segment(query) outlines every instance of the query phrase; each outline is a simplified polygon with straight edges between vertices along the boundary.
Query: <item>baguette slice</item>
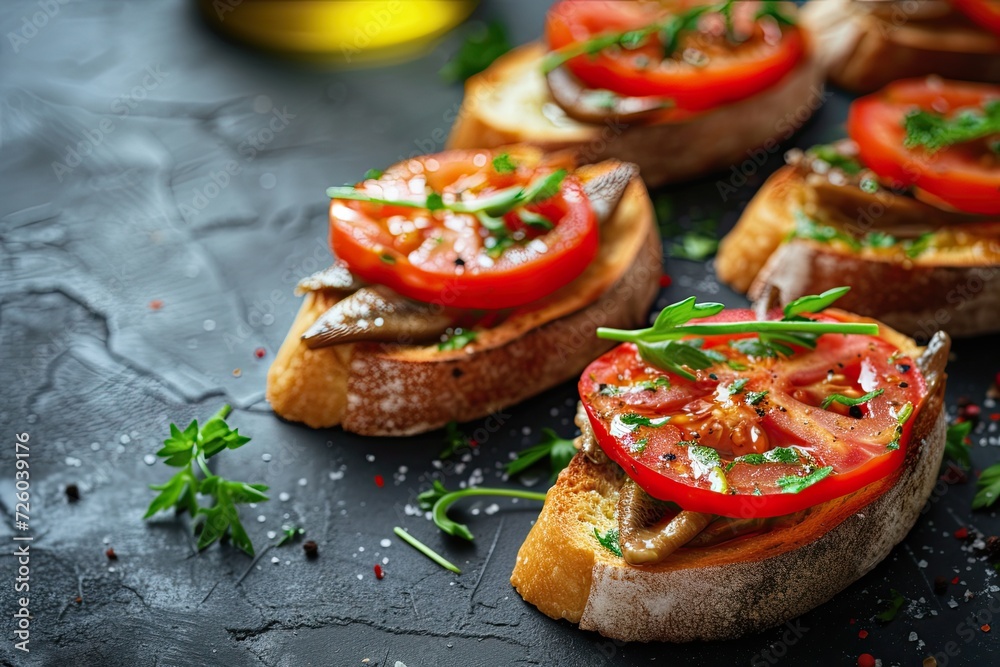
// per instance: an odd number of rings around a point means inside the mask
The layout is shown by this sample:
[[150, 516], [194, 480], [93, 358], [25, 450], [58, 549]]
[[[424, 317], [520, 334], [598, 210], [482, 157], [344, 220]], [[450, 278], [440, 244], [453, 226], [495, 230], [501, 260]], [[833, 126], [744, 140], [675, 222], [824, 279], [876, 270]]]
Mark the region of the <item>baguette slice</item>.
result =
[[895, 80], [936, 74], [948, 78], [1000, 83], [1000, 38], [975, 24], [941, 0], [922, 1], [906, 0], [812, 0], [800, 13], [803, 24], [815, 35], [817, 52], [833, 83], [852, 91], [863, 93], [875, 91]]
[[[661, 246], [650, 199], [640, 178], [633, 177], [611, 217], [601, 225], [599, 255], [577, 279], [536, 304], [517, 311], [498, 326], [481, 332], [475, 341], [461, 350], [439, 351], [436, 345], [420, 346], [357, 343], [310, 350], [299, 337], [342, 296], [329, 289], [309, 292], [268, 374], [267, 397], [277, 415], [316, 428], [340, 425], [346, 430], [365, 435], [408, 435], [432, 430], [452, 421], [468, 421], [486, 416], [576, 376], [594, 358], [612, 345], [595, 337], [594, 330], [600, 326], [632, 328], [643, 325], [658, 289], [661, 270]], [[576, 173], [585, 181], [614, 169], [622, 163], [609, 161], [582, 167]]]
[[[1000, 223], [951, 224], [952, 214], [940, 213], [940, 220], [931, 219], [934, 209], [926, 205], [918, 221], [937, 233], [944, 247], [932, 247], [912, 258], [895, 249], [853, 249], [842, 243], [787, 237], [796, 227], [795, 216], [802, 210], [822, 224], [841, 229], [848, 233], [857, 220], [845, 221], [844, 212], [818, 207], [805, 177], [791, 166], [780, 169], [768, 180], [747, 207], [735, 228], [723, 239], [716, 260], [717, 276], [754, 300], [777, 288], [783, 303], [845, 284], [854, 288], [837, 303], [847, 310], [879, 319], [908, 334], [925, 340], [940, 329], [952, 336], [973, 336], [1000, 330]], [[881, 220], [892, 218], [892, 206], [873, 209], [873, 214], [882, 211]], [[899, 206], [920, 205], [908, 200]]]
[[584, 163], [614, 158], [638, 164], [643, 178], [649, 187], [693, 178], [746, 161], [755, 148], [764, 147], [772, 153], [779, 142], [788, 139], [825, 101], [822, 85], [824, 75], [815, 59], [808, 56], [776, 86], [751, 97], [680, 123], [627, 124], [615, 119], [599, 124], [574, 121], [553, 101], [539, 64], [546, 51], [544, 44], [534, 43], [515, 49], [466, 82], [465, 97], [448, 141], [448, 148], [471, 148], [494, 147], [521, 142], [551, 150], [572, 149]]
[[595, 464], [582, 453], [577, 454], [549, 491], [542, 511], [518, 554], [511, 581], [523, 598], [554, 619], [563, 618], [606, 636], [625, 641], [683, 641], [731, 639], [781, 624], [827, 601], [876, 566], [912, 528], [933, 489], [944, 451], [946, 424], [943, 397], [949, 341], [945, 334], [937, 335], [926, 349], [918, 348], [912, 340], [883, 326], [881, 336], [916, 358], [928, 381], [929, 393], [916, 418], [904, 464], [891, 475], [845, 497], [828, 501], [807, 510], [801, 522], [705, 548], [680, 550], [659, 564], [635, 567], [605, 549], [595, 540], [594, 529], [602, 533], [617, 526], [614, 513], [625, 475], [615, 463]]

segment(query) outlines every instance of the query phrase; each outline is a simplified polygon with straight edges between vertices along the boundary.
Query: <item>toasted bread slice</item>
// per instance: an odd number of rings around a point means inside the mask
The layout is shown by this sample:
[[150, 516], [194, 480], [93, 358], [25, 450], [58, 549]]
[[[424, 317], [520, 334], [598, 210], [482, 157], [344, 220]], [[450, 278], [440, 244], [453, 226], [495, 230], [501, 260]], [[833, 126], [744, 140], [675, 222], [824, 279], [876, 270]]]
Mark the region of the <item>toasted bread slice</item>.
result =
[[536, 145], [546, 150], [572, 149], [584, 163], [614, 158], [638, 164], [643, 178], [649, 187], [690, 179], [743, 162], [753, 150], [762, 146], [771, 151], [795, 132], [824, 101], [822, 82], [824, 75], [813, 57], [807, 57], [775, 87], [743, 100], [677, 123], [624, 123], [617, 119], [599, 123], [582, 123], [569, 117], [553, 100], [539, 64], [546, 51], [544, 44], [536, 43], [523, 46], [498, 59], [488, 70], [467, 80], [464, 100], [448, 141], [449, 148], [495, 147], [520, 142]]
[[872, 92], [898, 79], [938, 74], [946, 78], [1000, 83], [1000, 37], [978, 26], [942, 0], [916, 2], [912, 0], [821, 0], [807, 3], [800, 15], [803, 23], [816, 37], [817, 56], [829, 72], [830, 81], [854, 92]]
[[[915, 213], [922, 232], [929, 233], [926, 250], [911, 256], [900, 246], [855, 248], [838, 240], [820, 241], [807, 238], [790, 238], [801, 212], [849, 238], [858, 226], [857, 212], [865, 210], [864, 203], [853, 209], [853, 218], [818, 201], [805, 175], [790, 166], [781, 169], [768, 180], [747, 207], [735, 228], [723, 239], [715, 262], [718, 278], [755, 299], [777, 287], [783, 302], [846, 284], [853, 288], [838, 304], [848, 310], [879, 319], [908, 334], [924, 339], [941, 329], [953, 336], [971, 336], [1000, 330], [1000, 222], [984, 221], [956, 223], [954, 214], [942, 212], [913, 200], [899, 201], [898, 208], [922, 207]], [[893, 205], [871, 208], [876, 223], [887, 223], [893, 216]], [[873, 226], [872, 231], [895, 232], [895, 227]]]
[[[438, 347], [356, 343], [310, 350], [300, 339], [303, 333], [343, 295], [325, 289], [309, 292], [268, 374], [267, 398], [278, 415], [316, 428], [336, 426], [365, 435], [406, 435], [432, 430], [452, 421], [466, 421], [483, 417], [578, 375], [584, 366], [612, 345], [593, 336], [597, 326], [634, 327], [643, 324], [660, 285], [661, 247], [651, 203], [642, 181], [637, 176], [632, 178], [611, 217], [601, 225], [599, 255], [577, 279], [537, 303], [517, 311], [496, 327], [481, 331], [474, 342], [459, 350], [441, 351]], [[616, 168], [621, 163], [612, 161], [582, 167], [576, 173], [584, 182]]]
[[603, 534], [617, 526], [615, 510], [625, 475], [615, 463], [594, 464], [584, 453], [577, 454], [549, 491], [542, 512], [519, 551], [511, 581], [523, 598], [552, 618], [563, 618], [612, 638], [628, 641], [682, 641], [730, 639], [776, 626], [822, 604], [875, 567], [903, 539], [917, 519], [934, 487], [944, 450], [946, 426], [943, 397], [949, 341], [940, 333], [924, 351], [905, 337], [883, 326], [880, 335], [915, 357], [928, 380], [929, 393], [917, 415], [904, 464], [891, 475], [849, 495], [809, 508], [797, 523], [780, 525], [767, 532], [738, 538], [710, 547], [681, 549], [655, 565], [632, 566], [600, 545], [595, 538], [595, 529]]

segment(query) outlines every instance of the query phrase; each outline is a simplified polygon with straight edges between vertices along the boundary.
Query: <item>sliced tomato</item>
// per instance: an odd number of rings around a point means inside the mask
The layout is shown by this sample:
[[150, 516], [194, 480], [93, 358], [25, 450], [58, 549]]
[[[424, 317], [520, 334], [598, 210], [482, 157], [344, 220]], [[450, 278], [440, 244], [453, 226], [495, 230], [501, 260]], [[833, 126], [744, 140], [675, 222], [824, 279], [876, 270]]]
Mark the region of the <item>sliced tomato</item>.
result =
[[[827, 334], [819, 337], [815, 350], [800, 349], [790, 357], [752, 357], [732, 347], [737, 338], [716, 336], [702, 345], [727, 359], [697, 373], [694, 381], [647, 365], [633, 344], [623, 344], [597, 359], [585, 371], [579, 383], [580, 394], [599, 445], [637, 484], [654, 497], [675, 502], [683, 509], [741, 518], [778, 516], [793, 513], [857, 490], [892, 473], [903, 462], [914, 423], [928, 388], [913, 360], [899, 354], [898, 349], [879, 337]], [[824, 398], [836, 394], [857, 399], [871, 392], [878, 394], [853, 408], [836, 402], [821, 408]], [[756, 319], [750, 310], [725, 311], [726, 321]], [[820, 314], [816, 319], [844, 319]]]
[[[717, 13], [704, 16], [697, 31], [683, 34], [676, 54], [665, 58], [663, 44], [656, 32], [640, 47], [632, 49], [614, 47], [571, 59], [565, 65], [587, 86], [629, 96], [653, 96], [670, 98], [678, 110], [701, 111], [740, 100], [773, 86], [797, 65], [806, 49], [802, 32], [795, 26], [780, 26], [772, 21], [754, 19], [761, 4], [757, 2], [735, 2], [734, 23], [744, 39], [736, 43], [726, 36], [722, 18]], [[550, 49], [555, 50], [602, 35], [640, 29], [668, 19], [671, 15], [670, 6], [655, 2], [623, 2], [615, 0], [563, 0], [553, 6], [547, 15], [546, 36]], [[697, 3], [680, 3], [684, 10]]]
[[1000, 86], [926, 78], [897, 81], [878, 92], [855, 101], [850, 108], [847, 127], [850, 137], [858, 144], [860, 160], [883, 179], [896, 186], [915, 186], [951, 207], [970, 213], [990, 215], [1000, 214], [1000, 158], [985, 140], [956, 144], [931, 153], [920, 147], [909, 149], [904, 146], [905, 135], [904, 120], [907, 113], [919, 109], [949, 116], [970, 108], [981, 108], [989, 100], [1000, 99]]
[[[387, 286], [410, 298], [447, 307], [492, 310], [529, 304], [569, 283], [584, 271], [597, 254], [599, 233], [596, 217], [579, 179], [570, 173], [562, 181], [558, 194], [511, 211], [503, 217], [507, 229], [503, 243], [474, 214], [336, 199], [330, 203], [331, 243], [334, 253], [362, 280]], [[507, 188], [530, 185], [562, 165], [543, 161], [540, 154], [528, 151], [510, 157], [517, 166], [513, 171], [498, 172], [492, 162], [502, 151], [451, 151], [408, 160], [357, 186], [362, 192], [385, 199], [425, 202], [429, 192], [440, 194], [445, 201], [469, 201], [485, 198]], [[525, 223], [528, 215], [545, 218], [552, 228]]]
[[951, 0], [956, 7], [979, 25], [999, 35], [1000, 35], [1000, 3], [995, 0]]

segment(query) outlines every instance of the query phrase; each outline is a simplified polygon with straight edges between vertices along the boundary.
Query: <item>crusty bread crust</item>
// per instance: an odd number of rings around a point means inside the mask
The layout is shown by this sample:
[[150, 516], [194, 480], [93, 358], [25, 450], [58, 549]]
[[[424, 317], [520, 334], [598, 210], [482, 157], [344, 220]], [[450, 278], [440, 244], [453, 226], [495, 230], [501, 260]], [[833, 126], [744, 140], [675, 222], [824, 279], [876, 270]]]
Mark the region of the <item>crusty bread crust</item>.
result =
[[910, 16], [918, 2], [900, 2], [885, 18], [874, 15], [861, 3], [854, 0], [815, 0], [808, 3], [800, 14], [802, 22], [815, 35], [818, 57], [829, 72], [830, 80], [837, 85], [856, 92], [872, 92], [895, 80], [937, 74], [947, 78], [988, 82], [1000, 82], [1000, 38], [962, 18], [946, 17], [942, 20], [911, 20]]
[[[946, 425], [943, 399], [944, 373], [932, 374], [930, 392], [917, 414], [905, 463], [893, 474], [854, 493], [811, 508], [799, 523], [703, 549], [684, 549], [653, 566], [633, 567], [600, 546], [594, 536], [594, 528], [603, 533], [617, 524], [613, 515], [624, 475], [616, 465], [597, 465], [578, 453], [548, 493], [543, 510], [519, 552], [511, 581], [523, 598], [552, 618], [563, 618], [609, 637], [627, 641], [682, 641], [731, 639], [778, 625], [825, 602], [876, 566], [911, 529], [933, 489], [944, 450]], [[920, 354], [913, 341], [883, 327], [881, 334], [913, 355]], [[942, 339], [943, 356], [947, 356], [947, 338]]]
[[[583, 367], [612, 344], [593, 335], [598, 326], [632, 328], [643, 325], [658, 289], [661, 272], [661, 247], [651, 203], [640, 179], [634, 177], [610, 219], [602, 223], [599, 255], [579, 278], [541, 302], [512, 315], [500, 325], [482, 332], [472, 344], [456, 351], [439, 351], [436, 346], [388, 345], [363, 342], [310, 350], [299, 338], [339, 297], [333, 290], [309, 292], [269, 372], [267, 397], [278, 416], [316, 428], [340, 425], [346, 430], [366, 435], [407, 435], [432, 430], [452, 421], [467, 421], [489, 415], [579, 374]], [[619, 165], [617, 161], [582, 168], [578, 173], [584, 178]]]
[[847, 310], [877, 318], [906, 333], [924, 339], [941, 329], [953, 336], [971, 336], [1000, 330], [1000, 240], [987, 247], [945, 252], [930, 250], [911, 260], [899, 261], [897, 256], [872, 251], [852, 252], [838, 245], [803, 239], [785, 240], [795, 226], [794, 212], [806, 210], [824, 222], [823, 211], [810, 210], [809, 196], [802, 175], [790, 166], [775, 172], [749, 204], [734, 229], [722, 240], [716, 260], [717, 277], [755, 299], [777, 287], [783, 304], [802, 296], [844, 285], [854, 288], [837, 303]]
[[808, 56], [776, 86], [749, 98], [680, 123], [628, 125], [614, 119], [601, 124], [581, 123], [568, 117], [552, 99], [539, 65], [546, 48], [538, 42], [515, 49], [495, 62], [488, 70], [467, 80], [464, 100], [448, 141], [449, 148], [483, 148], [525, 142], [549, 150], [571, 149], [586, 163], [612, 158], [638, 163], [643, 178], [649, 187], [690, 179], [744, 162], [755, 148], [766, 146], [770, 150], [792, 135], [823, 102], [822, 82], [824, 74], [814, 58]]

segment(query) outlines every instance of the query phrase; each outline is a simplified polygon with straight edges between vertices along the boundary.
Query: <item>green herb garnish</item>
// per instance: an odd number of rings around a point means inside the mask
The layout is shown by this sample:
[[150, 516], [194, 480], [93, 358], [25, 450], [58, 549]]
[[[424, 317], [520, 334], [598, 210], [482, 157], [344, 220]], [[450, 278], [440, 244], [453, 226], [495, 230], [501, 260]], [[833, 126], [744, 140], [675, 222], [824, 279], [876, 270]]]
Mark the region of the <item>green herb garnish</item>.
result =
[[290, 543], [299, 539], [305, 535], [306, 529], [293, 525], [283, 529], [283, 537], [277, 542], [275, 546], [280, 547]]
[[516, 489], [472, 487], [456, 491], [449, 491], [440, 482], [434, 481], [432, 489], [418, 495], [417, 499], [420, 507], [425, 510], [431, 510], [433, 519], [438, 528], [447, 534], [471, 541], [475, 538], [467, 526], [452, 520], [447, 515], [447, 511], [451, 504], [461, 499], [474, 496], [496, 496], [520, 498], [540, 501], [544, 501], [547, 494]]
[[444, 442], [445, 448], [439, 453], [439, 459], [443, 460], [452, 457], [458, 452], [464, 449], [471, 449], [471, 444], [469, 439], [458, 427], [457, 422], [451, 421], [446, 424], [445, 429]]
[[594, 536], [601, 546], [618, 557], [622, 557], [622, 553], [619, 538], [619, 531], [615, 528], [608, 529], [603, 535], [594, 526]]
[[820, 407], [825, 410], [834, 402], [848, 407], [860, 405], [880, 396], [884, 393], [884, 389], [877, 389], [856, 398], [845, 396], [841, 394], [835, 393], [828, 396], [823, 400]]
[[444, 568], [457, 574], [461, 574], [461, 570], [449, 561], [445, 559], [419, 540], [411, 535], [399, 526], [393, 528], [394, 534], [434, 562]]
[[793, 26], [797, 24], [795, 18], [784, 13], [781, 9], [781, 3], [776, 0], [763, 0], [762, 5], [756, 14], [755, 19], [758, 20], [764, 17], [768, 17], [772, 18], [780, 25], [784, 25]]
[[654, 392], [659, 388], [669, 389], [671, 385], [668, 376], [662, 375], [653, 380], [645, 380], [638, 382], [635, 386], [644, 391]]
[[454, 333], [448, 336], [445, 340], [437, 344], [440, 351], [452, 351], [461, 349], [475, 341], [477, 337], [477, 332], [470, 330], [456, 329]]
[[641, 426], [656, 428], [664, 425], [670, 420], [669, 416], [654, 418], [647, 417], [633, 413], [625, 413], [619, 418], [622, 424], [630, 426], [635, 430]]
[[903, 433], [903, 427], [909, 419], [913, 412], [913, 405], [910, 403], [906, 403], [901, 410], [897, 417], [898, 422], [895, 431], [894, 439], [886, 446], [886, 449], [891, 451], [898, 450], [900, 445], [900, 440]]
[[363, 180], [369, 180], [371, 179], [376, 180], [381, 178], [384, 172], [380, 170], [373, 168], [369, 168], [363, 176]]
[[973, 499], [972, 508], [975, 509], [987, 508], [993, 506], [1000, 494], [1000, 464], [995, 464], [983, 470], [976, 483], [977, 491]]
[[539, 444], [518, 452], [517, 457], [506, 464], [505, 471], [510, 476], [515, 476], [547, 458], [552, 482], [569, 463], [577, 451], [573, 440], [560, 438], [556, 432], [548, 428], [542, 428], [542, 439]]
[[757, 405], [764, 400], [769, 393], [770, 392], [767, 390], [756, 392], [747, 392], [747, 403], [750, 405]]
[[888, 608], [876, 615], [876, 618], [881, 621], [886, 623], [890, 622], [896, 617], [906, 600], [897, 590], [891, 588], [891, 593], [892, 597]]
[[735, 395], [743, 392], [746, 385], [749, 381], [749, 378], [737, 378], [728, 388], [728, 393], [731, 395]]
[[493, 158], [492, 164], [495, 171], [501, 174], [507, 174], [516, 171], [517, 165], [512, 159], [508, 153], [502, 153]]
[[719, 243], [718, 238], [694, 231], [683, 233], [678, 243], [674, 243], [671, 249], [671, 257], [695, 261], [702, 261], [712, 256], [717, 252]]
[[798, 493], [812, 485], [824, 479], [834, 471], [831, 465], [826, 467], [820, 468], [803, 477], [792, 475], [782, 477], [776, 480], [777, 485], [782, 488], [782, 493]]
[[926, 232], [914, 239], [905, 241], [904, 244], [904, 251], [907, 257], [914, 258], [926, 251], [930, 246], [935, 234], [932, 232]]
[[[164, 484], [150, 486], [159, 493], [150, 504], [144, 516], [145, 520], [159, 512], [173, 507], [180, 511], [188, 511], [195, 521], [194, 527], [200, 531], [197, 547], [200, 552], [228, 533], [236, 546], [250, 555], [254, 555], [254, 547], [240, 521], [237, 504], [268, 501], [267, 486], [228, 480], [212, 473], [208, 467], [207, 460], [226, 449], [237, 449], [249, 442], [250, 438], [239, 434], [238, 429], [231, 429], [225, 420], [231, 411], [230, 405], [225, 405], [202, 426], [195, 419], [182, 431], [174, 424], [170, 424], [171, 437], [164, 441], [164, 446], [156, 453], [169, 466], [181, 469]], [[207, 507], [199, 505], [198, 495], [213, 497], [214, 503]]]
[[969, 448], [966, 441], [972, 429], [973, 423], [968, 421], [963, 421], [951, 425], [947, 428], [945, 451], [945, 460], [950, 459], [966, 469], [971, 468], [971, 458]]
[[806, 151], [807, 155], [820, 160], [828, 164], [832, 167], [837, 168], [850, 175], [855, 175], [861, 172], [864, 168], [861, 162], [856, 158], [843, 155], [832, 145], [818, 145], [810, 148]]
[[484, 70], [498, 58], [512, 49], [505, 26], [497, 20], [488, 24], [475, 26], [473, 31], [467, 36], [456, 55], [439, 70], [439, 74], [446, 82], [453, 83], [464, 81], [470, 77]]
[[904, 118], [903, 125], [906, 132], [904, 146], [909, 149], [921, 147], [931, 154], [951, 145], [973, 141], [1000, 133], [1000, 100], [989, 100], [982, 107], [962, 110], [948, 118], [935, 112], [921, 109], [909, 112]]
[[793, 302], [786, 307], [786, 317], [780, 321], [753, 321], [688, 324], [691, 320], [702, 319], [723, 312], [725, 305], [717, 303], [699, 303], [692, 297], [664, 308], [656, 319], [652, 327], [631, 331], [600, 327], [597, 331], [597, 337], [636, 344], [642, 357], [650, 364], [692, 380], [696, 377], [687, 369], [698, 370], [706, 369], [718, 362], [719, 357], [711, 356], [689, 341], [678, 340], [686, 336], [757, 333], [762, 344], [779, 345], [788, 356], [794, 351], [779, 340], [814, 348], [816, 339], [820, 334], [831, 333], [878, 335], [878, 325], [865, 323], [841, 323], [819, 322], [802, 317], [798, 314], [823, 309], [850, 289], [844, 287], [826, 291], [821, 295], [804, 297]]

